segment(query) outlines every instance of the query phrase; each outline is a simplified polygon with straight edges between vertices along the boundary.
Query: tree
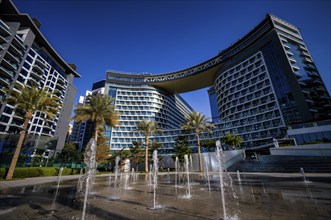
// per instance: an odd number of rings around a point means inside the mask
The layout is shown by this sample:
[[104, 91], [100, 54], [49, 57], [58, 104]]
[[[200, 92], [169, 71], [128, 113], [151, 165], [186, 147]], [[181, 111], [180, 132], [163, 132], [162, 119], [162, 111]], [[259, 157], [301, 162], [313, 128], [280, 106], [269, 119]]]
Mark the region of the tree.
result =
[[100, 128], [104, 128], [105, 125], [114, 128], [119, 124], [118, 118], [118, 114], [113, 104], [112, 105], [113, 99], [108, 96], [104, 96], [98, 93], [98, 94], [94, 96], [90, 96], [87, 103], [82, 105], [78, 105], [75, 110], [75, 114], [74, 119], [77, 123], [81, 122], [90, 121], [94, 124], [94, 138], [96, 143], [98, 143], [98, 133]]
[[99, 128], [99, 136], [97, 141], [96, 156], [95, 156], [97, 164], [98, 163], [108, 163], [111, 156], [109, 155], [111, 154], [109, 146], [107, 143], [107, 139], [108, 138], [104, 137], [104, 130], [103, 128]]
[[223, 139], [224, 143], [230, 146], [234, 149], [242, 143], [242, 138], [231, 133], [226, 133], [226, 135]]
[[178, 136], [177, 141], [176, 139], [176, 144], [173, 150], [173, 152], [172, 159], [175, 160], [177, 156], [180, 164], [183, 164], [184, 160], [184, 155], [188, 155], [189, 156], [191, 154], [192, 150], [193, 149], [189, 148], [189, 144], [186, 138], [187, 137], [182, 136]]
[[191, 112], [186, 118], [186, 123], [182, 125], [182, 129], [185, 130], [189, 130], [195, 132], [196, 137], [198, 146], [198, 151], [199, 167], [199, 171], [202, 172], [202, 162], [200, 144], [200, 134], [204, 132], [212, 133], [212, 129], [214, 128], [214, 125], [209, 122], [208, 121], [207, 117], [202, 114], [198, 112]]
[[149, 151], [148, 153], [149, 137], [152, 135], [161, 131], [157, 126], [157, 124], [153, 121], [143, 120], [137, 125], [136, 132], [140, 132], [144, 134], [145, 140], [145, 171], [147, 174], [148, 170], [148, 159]]
[[112, 105], [113, 100], [108, 96], [104, 96], [98, 93], [97, 95], [88, 97], [88, 102], [82, 105], [78, 105], [75, 110], [75, 114], [74, 119], [77, 123], [81, 122], [90, 121], [94, 123], [94, 133], [93, 138], [94, 136], [96, 143], [98, 138], [98, 132], [100, 127], [102, 128], [106, 125], [110, 127], [115, 128], [119, 123], [118, 118], [118, 114], [113, 104]]
[[71, 143], [65, 143], [63, 149], [62, 148], [61, 152], [58, 157], [61, 161], [63, 163], [69, 162], [73, 162], [73, 161], [77, 162], [82, 160], [82, 153], [78, 151], [77, 146], [75, 144]]
[[142, 143], [141, 142], [133, 141], [133, 146], [130, 150], [130, 160], [135, 163], [138, 164], [144, 161], [144, 152], [141, 146], [142, 146]]
[[36, 111], [40, 111], [47, 115], [47, 120], [53, 120], [58, 111], [60, 106], [58, 100], [60, 99], [53, 94], [49, 92], [45, 89], [40, 89], [35, 87], [21, 86], [19, 83], [14, 85], [19, 91], [12, 89], [6, 91], [7, 95], [6, 101], [11, 104], [15, 105], [17, 109], [23, 112], [24, 116], [23, 127], [20, 133], [18, 142], [7, 174], [6, 179], [8, 180], [12, 179], [17, 162], [23, 143], [27, 130], [29, 122]]
[[216, 144], [216, 140], [214, 139], [208, 139], [206, 140], [202, 140], [200, 144], [202, 146], [200, 147], [207, 148], [208, 150], [208, 152], [213, 151], [215, 151]]

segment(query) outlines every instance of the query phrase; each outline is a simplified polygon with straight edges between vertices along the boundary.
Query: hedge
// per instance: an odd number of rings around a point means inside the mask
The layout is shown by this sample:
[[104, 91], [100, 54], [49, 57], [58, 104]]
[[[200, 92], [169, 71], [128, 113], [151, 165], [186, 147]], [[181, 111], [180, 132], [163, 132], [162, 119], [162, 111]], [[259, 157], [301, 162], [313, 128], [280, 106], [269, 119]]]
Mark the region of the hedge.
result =
[[[50, 167], [16, 167], [14, 173], [13, 178], [24, 178], [35, 177], [52, 176], [56, 176], [59, 174], [60, 168]], [[78, 169], [64, 168], [62, 174], [63, 175], [73, 175], [80, 174], [80, 169]], [[0, 179], [5, 179], [6, 172], [6, 168], [0, 168]]]
[[4, 168], [0, 168], [0, 179], [5, 179], [6, 169]]

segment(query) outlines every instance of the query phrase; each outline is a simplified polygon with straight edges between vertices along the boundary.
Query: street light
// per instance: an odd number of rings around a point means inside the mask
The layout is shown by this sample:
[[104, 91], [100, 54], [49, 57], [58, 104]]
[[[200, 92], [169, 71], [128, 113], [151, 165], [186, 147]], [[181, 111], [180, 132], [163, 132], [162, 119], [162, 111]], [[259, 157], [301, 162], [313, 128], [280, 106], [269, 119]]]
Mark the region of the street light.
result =
[[48, 150], [44, 151], [43, 156], [42, 154], [43, 158], [47, 159], [46, 162], [45, 167], [47, 167], [50, 156], [51, 158], [54, 154], [54, 150], [46, 149]]

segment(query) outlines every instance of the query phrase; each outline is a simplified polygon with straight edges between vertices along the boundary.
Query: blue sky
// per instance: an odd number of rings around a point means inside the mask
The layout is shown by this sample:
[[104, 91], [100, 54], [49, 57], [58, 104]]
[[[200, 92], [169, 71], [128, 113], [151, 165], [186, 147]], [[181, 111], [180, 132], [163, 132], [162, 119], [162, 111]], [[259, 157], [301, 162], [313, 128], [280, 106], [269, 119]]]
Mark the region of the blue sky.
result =
[[[78, 97], [85, 94], [85, 90], [91, 89], [93, 82], [105, 79], [105, 73], [107, 69], [129, 72], [163, 73], [180, 70], [202, 62], [212, 57], [242, 37], [261, 21], [269, 12], [299, 27], [306, 44], [330, 93], [331, 89], [330, 63], [331, 59], [331, 1], [327, 0], [294, 1], [280, 0], [276, 1], [260, 0], [251, 1], [211, 0], [169, 1], [111, 0], [13, 0], [19, 11], [37, 18], [42, 24], [41, 31], [58, 53], [69, 63], [75, 63], [82, 78], [75, 79], [74, 83], [78, 88], [76, 102], [78, 102]], [[210, 110], [208, 97], [206, 89], [182, 94], [185, 100], [197, 111], [210, 117]]]

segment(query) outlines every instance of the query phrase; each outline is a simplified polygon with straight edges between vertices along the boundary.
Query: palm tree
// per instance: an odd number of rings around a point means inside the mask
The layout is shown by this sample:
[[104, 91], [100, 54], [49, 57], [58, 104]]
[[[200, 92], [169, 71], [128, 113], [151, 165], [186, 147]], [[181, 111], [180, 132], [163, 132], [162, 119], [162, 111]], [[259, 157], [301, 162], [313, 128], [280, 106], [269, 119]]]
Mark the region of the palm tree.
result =
[[225, 143], [233, 147], [233, 148], [239, 146], [242, 142], [242, 138], [231, 133], [227, 133], [223, 140], [224, 142]]
[[161, 131], [157, 126], [157, 125], [154, 121], [142, 120], [137, 126], [136, 131], [139, 132], [144, 133], [145, 139], [145, 171], [147, 174], [148, 170], [148, 153], [149, 137], [154, 134], [157, 133], [161, 132]]
[[97, 144], [98, 134], [99, 128], [103, 128], [106, 125], [110, 127], [115, 128], [119, 124], [117, 111], [115, 111], [112, 98], [108, 96], [104, 96], [98, 93], [98, 94], [94, 96], [90, 96], [87, 103], [82, 105], [78, 105], [74, 111], [75, 113], [74, 119], [77, 123], [81, 122], [90, 121], [94, 123], [94, 139]]
[[17, 162], [23, 143], [25, 137], [29, 122], [36, 111], [41, 111], [47, 115], [47, 119], [52, 120], [58, 112], [60, 105], [58, 102], [59, 98], [45, 89], [41, 89], [34, 87], [22, 86], [19, 84], [15, 84], [15, 87], [19, 90], [12, 89], [7, 91], [7, 97], [6, 101], [11, 104], [16, 105], [16, 108], [24, 113], [23, 129], [21, 130], [18, 141], [6, 178], [8, 180], [12, 179]]
[[215, 126], [209, 122], [208, 123], [208, 118], [204, 115], [198, 112], [191, 112], [186, 118], [186, 123], [182, 125], [181, 129], [186, 130], [194, 131], [196, 136], [198, 147], [199, 170], [201, 173], [202, 171], [202, 162], [200, 146], [200, 139], [199, 137], [201, 133], [205, 132], [212, 133], [212, 130]]

